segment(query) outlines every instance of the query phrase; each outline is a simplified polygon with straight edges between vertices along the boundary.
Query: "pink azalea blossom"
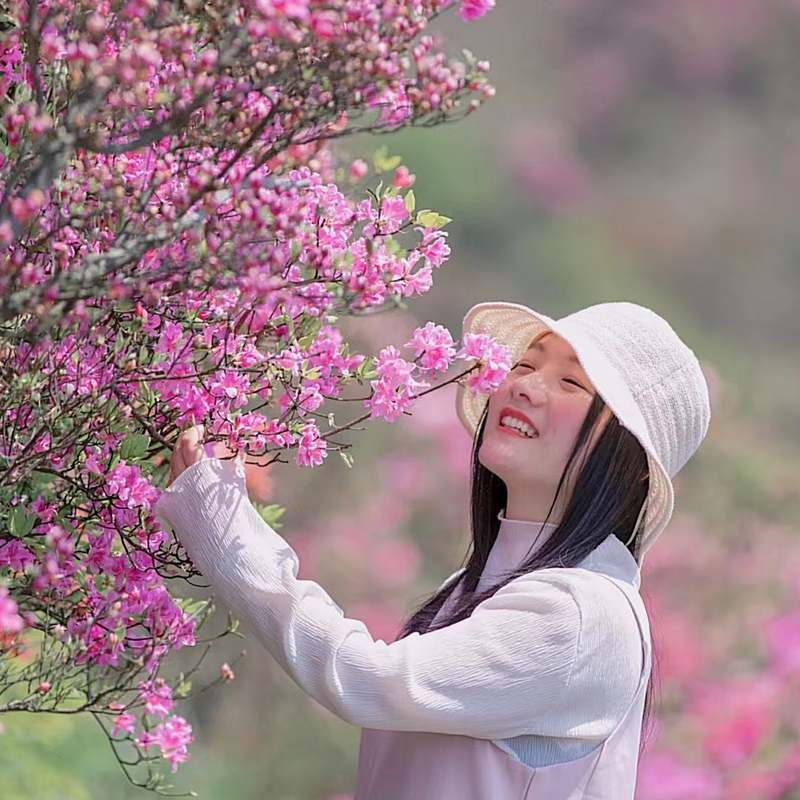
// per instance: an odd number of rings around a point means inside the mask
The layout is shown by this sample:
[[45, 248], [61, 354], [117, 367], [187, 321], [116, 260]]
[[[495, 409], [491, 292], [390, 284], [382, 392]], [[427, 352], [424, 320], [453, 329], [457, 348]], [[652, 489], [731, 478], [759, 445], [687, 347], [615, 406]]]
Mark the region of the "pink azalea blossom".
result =
[[136, 721], [134, 715], [127, 713], [123, 713], [116, 716], [112, 729], [112, 736], [116, 736], [121, 731], [128, 733], [133, 733], [135, 722]]
[[183, 332], [180, 324], [170, 322], [166, 322], [161, 332], [158, 342], [154, 348], [156, 352], [169, 353], [174, 353], [181, 346], [183, 338]]
[[327, 456], [327, 444], [326, 440], [320, 438], [317, 426], [313, 423], [309, 423], [302, 428], [300, 441], [296, 458], [296, 463], [305, 466], [319, 466]]
[[247, 393], [250, 387], [250, 381], [246, 374], [234, 371], [226, 370], [222, 370], [209, 382], [211, 394], [217, 397], [225, 397], [231, 400], [233, 407], [239, 407], [247, 404]]
[[7, 587], [0, 587], [0, 633], [8, 633], [15, 634], [22, 630], [24, 626], [23, 620], [18, 613], [18, 605], [9, 595], [9, 591]]
[[360, 159], [355, 159], [351, 164], [349, 176], [351, 181], [356, 182], [365, 177], [368, 171], [368, 166], [364, 160]]
[[410, 173], [407, 167], [401, 165], [396, 169], [393, 183], [393, 187], [402, 190], [410, 187], [415, 183], [416, 176]]
[[171, 716], [165, 722], [158, 724], [151, 732], [143, 731], [134, 743], [145, 750], [154, 745], [160, 749], [161, 756], [170, 762], [173, 773], [177, 771], [178, 764], [188, 760], [187, 746], [193, 742], [193, 738], [191, 725], [183, 718], [179, 716]]
[[128, 465], [124, 459], [119, 461], [116, 467], [107, 474], [105, 487], [107, 492], [117, 497], [130, 508], [144, 507], [149, 509], [155, 503], [160, 493], [147, 479], [143, 477], [138, 467], [134, 465]]
[[480, 18], [494, 8], [496, 4], [496, 0], [461, 0], [460, 8], [456, 11], [456, 15], [465, 21], [473, 21]]
[[474, 334], [466, 333], [463, 338], [462, 347], [454, 357], [464, 359], [477, 360], [482, 364], [478, 373], [469, 375], [466, 379], [466, 384], [473, 394], [494, 392], [498, 389], [510, 371], [512, 365], [508, 349], [495, 341], [486, 334]]
[[143, 681], [139, 683], [139, 698], [145, 701], [144, 709], [146, 714], [154, 714], [162, 718], [171, 711], [173, 706], [172, 693], [172, 688], [165, 682], [163, 678], [158, 678], [154, 681], [150, 680]]
[[423, 328], [417, 328], [412, 337], [405, 346], [413, 349], [418, 359], [421, 355], [419, 369], [423, 372], [431, 372], [436, 371], [445, 372], [452, 362], [456, 349], [450, 332], [446, 328], [429, 321]]
[[451, 250], [449, 246], [446, 242], [447, 232], [438, 230], [427, 229], [423, 237], [423, 240], [419, 248], [420, 252], [432, 267], [437, 268], [445, 261], [449, 258]]
[[370, 409], [372, 419], [382, 418], [390, 422], [396, 421], [412, 404], [419, 389], [427, 388], [430, 384], [414, 379], [413, 374], [415, 365], [400, 357], [399, 351], [391, 345], [381, 350], [374, 366], [379, 375], [379, 380], [371, 382], [373, 396], [365, 401], [365, 407]]
[[16, 572], [24, 569], [29, 564], [34, 563], [35, 559], [32, 553], [20, 540], [14, 539], [0, 545], [0, 568], [10, 566], [11, 570]]

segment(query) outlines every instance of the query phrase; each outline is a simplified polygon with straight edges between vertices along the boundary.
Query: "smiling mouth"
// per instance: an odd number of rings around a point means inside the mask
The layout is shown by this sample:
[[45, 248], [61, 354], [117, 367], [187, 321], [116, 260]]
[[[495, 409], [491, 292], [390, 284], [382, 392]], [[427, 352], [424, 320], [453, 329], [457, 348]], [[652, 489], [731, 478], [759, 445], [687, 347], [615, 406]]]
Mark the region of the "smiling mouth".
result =
[[496, 429], [504, 433], [520, 438], [528, 440], [538, 439], [539, 435], [538, 433], [532, 436], [522, 432], [521, 430], [508, 426], [503, 425], [502, 423], [498, 422]]

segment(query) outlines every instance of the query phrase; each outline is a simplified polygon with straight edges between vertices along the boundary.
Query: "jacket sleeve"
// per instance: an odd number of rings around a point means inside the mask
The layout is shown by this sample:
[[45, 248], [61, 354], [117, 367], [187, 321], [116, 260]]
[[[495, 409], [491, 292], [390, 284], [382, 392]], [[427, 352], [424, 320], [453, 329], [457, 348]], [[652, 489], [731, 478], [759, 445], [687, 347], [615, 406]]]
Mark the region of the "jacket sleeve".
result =
[[263, 520], [247, 498], [244, 467], [238, 462], [207, 458], [187, 468], [161, 496], [154, 509], [157, 518], [171, 527], [216, 593], [239, 619], [243, 620], [280, 665], [301, 688], [337, 716], [355, 725], [379, 729], [427, 731], [492, 739], [528, 734], [553, 735], [553, 722], [562, 711], [580, 637], [581, 612], [562, 570], [546, 570], [511, 582], [478, 607], [468, 619], [422, 635], [415, 633], [390, 644], [372, 638], [363, 622], [349, 618], [316, 581], [297, 579], [299, 559], [288, 543]]

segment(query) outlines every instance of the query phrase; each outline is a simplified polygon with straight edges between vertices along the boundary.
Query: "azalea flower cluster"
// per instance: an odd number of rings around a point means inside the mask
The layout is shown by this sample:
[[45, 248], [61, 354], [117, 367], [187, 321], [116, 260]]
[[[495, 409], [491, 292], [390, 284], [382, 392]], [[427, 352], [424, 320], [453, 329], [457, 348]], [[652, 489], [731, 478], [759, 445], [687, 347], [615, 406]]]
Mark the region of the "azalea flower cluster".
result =
[[[90, 3], [73, 0], [44, 0], [14, 7], [15, 26], [0, 36], [0, 93], [15, 98], [0, 122], [6, 156], [0, 165], [0, 503], [5, 522], [0, 538], [0, 712], [86, 710], [100, 720], [114, 745], [127, 741], [149, 767], [153, 749], [175, 769], [187, 756], [192, 727], [171, 712], [175, 700], [191, 696], [191, 680], [162, 676], [168, 653], [194, 644], [211, 610], [209, 602], [183, 599], [173, 591], [198, 576], [182, 547], [161, 528], [152, 511], [166, 477], [170, 448], [184, 425], [204, 423], [209, 438], [263, 466], [288, 458], [314, 468], [335, 450], [350, 458], [338, 436], [368, 418], [394, 421], [432, 386], [423, 379], [451, 368], [458, 359], [474, 362], [445, 384], [461, 380], [473, 391], [495, 390], [511, 366], [506, 351], [487, 337], [466, 337], [459, 349], [445, 329], [430, 322], [409, 341], [413, 360], [388, 347], [376, 359], [352, 352], [336, 323], [341, 316], [373, 313], [429, 291], [435, 271], [449, 258], [445, 216], [416, 206], [412, 174], [383, 151], [375, 157], [375, 170], [392, 179], [353, 199], [325, 142], [356, 131], [435, 123], [473, 109], [492, 93], [483, 61], [448, 61], [427, 23], [452, 5], [466, 20], [482, 16], [492, 3], [421, 0], [375, 4], [364, 0], [208, 3], [192, 17], [191, 4], [154, 0]], [[352, 384], [371, 388], [363, 415], [338, 425], [332, 407]], [[363, 182], [368, 172], [354, 163], [350, 180]], [[217, 682], [229, 681], [234, 673], [226, 664]]]
[[[0, 92], [16, 79], [27, 91], [18, 91], [0, 121], [25, 170], [4, 166], [5, 187], [0, 207], [0, 243], [11, 248], [0, 260], [0, 319], [47, 304], [63, 310], [94, 286], [122, 297], [144, 289], [155, 271], [185, 274], [198, 269], [220, 282], [219, 268], [230, 267], [234, 254], [243, 260], [236, 272], [261, 268], [251, 279], [256, 289], [269, 290], [269, 273], [288, 268], [297, 221], [281, 191], [265, 196], [292, 167], [308, 166], [324, 174], [331, 161], [323, 151], [326, 141], [357, 132], [436, 124], [470, 112], [495, 92], [485, 76], [489, 65], [471, 56], [464, 62], [446, 58], [437, 35], [427, 32], [428, 21], [456, 3], [437, 0], [375, 4], [366, 0], [348, 0], [336, 6], [315, 0], [290, 4], [263, 2], [204, 2], [201, 18], [187, 17], [183, 2], [82, 3], [77, 0], [43, 0], [31, 6], [37, 13], [28, 21], [28, 3], [16, 7], [18, 25], [0, 39]], [[39, 32], [37, 71], [22, 56], [27, 26]], [[246, 224], [246, 234], [264, 234], [244, 248], [229, 224], [233, 218]], [[314, 263], [330, 261], [329, 242], [319, 241]], [[249, 193], [231, 199], [231, 187], [249, 182]], [[170, 252], [152, 252], [168, 242], [176, 244]], [[88, 98], [77, 108], [69, 104], [75, 96]], [[389, 228], [393, 209], [385, 209]]]

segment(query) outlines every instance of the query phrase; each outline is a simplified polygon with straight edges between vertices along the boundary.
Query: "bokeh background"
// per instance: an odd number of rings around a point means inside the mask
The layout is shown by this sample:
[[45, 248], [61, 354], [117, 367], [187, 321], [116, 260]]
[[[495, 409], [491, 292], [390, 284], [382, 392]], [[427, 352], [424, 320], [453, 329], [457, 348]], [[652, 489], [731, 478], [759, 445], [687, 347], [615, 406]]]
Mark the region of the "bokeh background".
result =
[[[347, 329], [364, 353], [404, 344], [415, 327], [433, 319], [461, 337], [461, 319], [472, 304], [489, 299], [521, 301], [556, 318], [598, 301], [625, 300], [646, 304], [667, 318], [701, 359], [712, 389], [713, 416], [707, 440], [676, 480], [677, 505], [673, 520], [644, 563], [642, 588], [651, 617], [661, 688], [658, 729], [641, 762], [637, 800], [751, 800], [800, 798], [800, 507], [800, 223], [800, 1], [791, 0], [499, 0], [497, 10], [470, 26], [450, 17], [437, 24], [455, 54], [462, 46], [490, 60], [497, 98], [457, 125], [348, 142], [338, 153], [344, 166], [384, 145], [414, 173], [417, 204], [450, 216], [451, 259], [437, 273], [432, 291], [403, 310], [348, 322]], [[469, 438], [456, 419], [452, 386], [423, 398], [412, 415], [392, 425], [379, 422], [352, 434], [354, 467], [332, 457], [318, 470], [279, 466], [251, 487], [258, 499], [286, 506], [280, 530], [300, 554], [302, 577], [319, 581], [351, 617], [363, 618], [376, 638], [393, 639], [404, 616], [458, 567], [468, 547]], [[354, 789], [359, 731], [322, 710], [276, 667], [257, 642], [231, 637], [208, 654], [201, 674], [211, 677], [246, 648], [232, 683], [182, 706], [198, 738], [175, 780], [176, 788], [218, 800], [346, 800]], [[90, 718], [5, 716], [0, 744], [0, 796], [23, 800], [129, 800], [151, 796], [126, 782], [102, 733]], [[343, 403], [331, 409], [344, 420], [359, 406]], [[188, 653], [175, 666], [191, 666], [198, 653]]]

